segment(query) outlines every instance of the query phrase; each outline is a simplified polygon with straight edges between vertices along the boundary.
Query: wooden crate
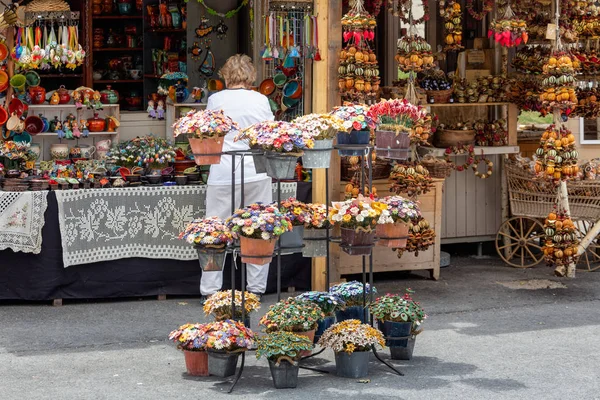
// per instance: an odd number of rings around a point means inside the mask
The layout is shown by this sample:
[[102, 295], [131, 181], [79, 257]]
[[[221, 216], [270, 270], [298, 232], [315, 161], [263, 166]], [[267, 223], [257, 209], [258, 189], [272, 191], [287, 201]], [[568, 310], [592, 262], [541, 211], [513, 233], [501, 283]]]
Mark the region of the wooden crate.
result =
[[[399, 271], [429, 270], [431, 278], [437, 280], [440, 274], [440, 246], [439, 233], [441, 229], [443, 179], [435, 179], [433, 190], [419, 198], [420, 206], [423, 216], [429, 221], [436, 233], [437, 237], [434, 245], [424, 252], [420, 252], [417, 257], [412, 253], [405, 253], [401, 258], [397, 258], [397, 253], [388, 248], [376, 246], [373, 251], [374, 272]], [[362, 273], [362, 257], [348, 255], [341, 250], [335, 244], [332, 248], [332, 281], [339, 280], [339, 275]], [[389, 183], [385, 180], [373, 182], [380, 197], [386, 196], [389, 189]], [[340, 185], [340, 199], [344, 197], [344, 185]]]

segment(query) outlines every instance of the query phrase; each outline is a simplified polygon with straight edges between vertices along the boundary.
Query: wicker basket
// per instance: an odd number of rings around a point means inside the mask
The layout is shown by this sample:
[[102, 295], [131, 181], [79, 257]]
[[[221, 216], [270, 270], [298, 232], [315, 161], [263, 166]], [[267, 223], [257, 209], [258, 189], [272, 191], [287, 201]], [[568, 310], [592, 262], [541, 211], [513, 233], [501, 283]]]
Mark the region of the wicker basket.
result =
[[28, 12], [53, 12], [70, 11], [70, 6], [66, 1], [60, 0], [34, 0], [27, 5], [25, 11]]
[[444, 148], [455, 146], [459, 144], [468, 145], [474, 143], [476, 134], [476, 130], [451, 130], [439, 129], [434, 133], [433, 143], [435, 147]]
[[426, 91], [428, 98], [432, 98], [434, 101], [434, 103], [438, 104], [449, 103], [449, 101], [452, 96], [454, 88], [451, 88], [451, 89], [435, 91]]
[[453, 170], [452, 165], [444, 160], [436, 158], [430, 155], [423, 158], [420, 162], [429, 172], [431, 177], [435, 178], [444, 179], [448, 178]]
[[[390, 175], [391, 167], [387, 160], [381, 160], [377, 159], [373, 164], [373, 168], [372, 177], [373, 180], [384, 179], [388, 179]], [[356, 171], [351, 169], [351, 165], [349, 161], [349, 157], [341, 157], [341, 180], [346, 181], [351, 181]]]

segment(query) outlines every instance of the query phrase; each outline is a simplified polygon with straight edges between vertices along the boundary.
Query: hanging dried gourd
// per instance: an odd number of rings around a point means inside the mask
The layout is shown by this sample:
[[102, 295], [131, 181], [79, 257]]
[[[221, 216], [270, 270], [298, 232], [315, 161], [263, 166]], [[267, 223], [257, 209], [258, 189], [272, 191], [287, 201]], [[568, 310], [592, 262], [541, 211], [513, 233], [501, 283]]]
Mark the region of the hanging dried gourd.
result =
[[556, 182], [569, 179], [577, 176], [579, 172], [578, 161], [578, 153], [575, 148], [575, 137], [572, 132], [565, 128], [554, 125], [550, 125], [542, 135], [540, 145], [536, 151], [536, 163], [534, 167], [536, 173]]
[[597, 100], [600, 99], [600, 91], [597, 87], [595, 88], [580, 88], [576, 89], [576, 95], [578, 99], [578, 104], [571, 116], [576, 117], [580, 117], [588, 119], [594, 119], [600, 117], [600, 102]]
[[423, 166], [419, 164], [415, 165], [407, 164], [395, 164], [391, 172], [389, 180], [391, 184], [390, 187], [390, 191], [397, 194], [406, 195], [410, 198], [424, 194], [430, 191], [433, 185], [429, 171]]
[[543, 65], [542, 70], [544, 77], [542, 81], [542, 86], [544, 90], [540, 95], [540, 99], [544, 107], [555, 109], [560, 109], [565, 115], [569, 116], [578, 102], [575, 90], [576, 83], [575, 74], [580, 68], [580, 63], [578, 59], [565, 50], [555, 50], [551, 54], [547, 61], [547, 63]]
[[507, 4], [504, 15], [499, 19], [495, 20], [490, 23], [490, 27], [488, 31], [488, 38], [493, 38], [494, 41], [505, 47], [514, 47], [528, 42], [527, 25], [525, 21], [516, 17], [509, 4]]
[[544, 224], [545, 239], [543, 249], [544, 254], [547, 265], [554, 267], [558, 269], [565, 268], [570, 264], [576, 262], [579, 243], [577, 231], [575, 225], [565, 210], [549, 212]]
[[409, 228], [407, 243], [406, 247], [402, 249], [397, 249], [397, 254], [398, 258], [401, 258], [404, 252], [409, 252], [414, 253], [417, 257], [420, 251], [426, 251], [435, 241], [435, 232], [431, 227], [428, 221], [423, 218], [416, 220], [412, 220], [408, 222]]
[[463, 49], [462, 42], [462, 14], [461, 5], [457, 2], [453, 0], [447, 2], [444, 0], [439, 0], [439, 14], [444, 20], [444, 27], [445, 31], [444, 40], [445, 44], [444, 51], [458, 51]]
[[429, 69], [434, 67], [434, 57], [429, 44], [425, 39], [421, 37], [415, 32], [399, 39], [397, 45], [397, 54], [395, 58], [398, 63], [401, 70], [405, 72], [414, 71], [418, 72]]

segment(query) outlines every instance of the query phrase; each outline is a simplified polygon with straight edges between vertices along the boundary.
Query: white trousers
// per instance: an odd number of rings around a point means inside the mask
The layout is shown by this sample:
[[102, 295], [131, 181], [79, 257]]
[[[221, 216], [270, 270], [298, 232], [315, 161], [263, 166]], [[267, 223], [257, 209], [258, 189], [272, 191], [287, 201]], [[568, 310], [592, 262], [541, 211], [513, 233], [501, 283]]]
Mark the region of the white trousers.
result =
[[[231, 208], [231, 185], [208, 185], [206, 199], [206, 217], [216, 216], [224, 220], [232, 215]], [[263, 180], [244, 184], [244, 203], [247, 205], [257, 202], [268, 203], [272, 203], [272, 180], [269, 178]], [[260, 265], [252, 264], [246, 264], [247, 282], [247, 286], [246, 290], [257, 293], [264, 293], [266, 290], [269, 268], [269, 264]], [[201, 276], [200, 285], [200, 290], [201, 294], [206, 296], [211, 295], [222, 289], [223, 275], [223, 271], [203, 272]], [[241, 197], [241, 185], [236, 185], [235, 208], [239, 208]]]

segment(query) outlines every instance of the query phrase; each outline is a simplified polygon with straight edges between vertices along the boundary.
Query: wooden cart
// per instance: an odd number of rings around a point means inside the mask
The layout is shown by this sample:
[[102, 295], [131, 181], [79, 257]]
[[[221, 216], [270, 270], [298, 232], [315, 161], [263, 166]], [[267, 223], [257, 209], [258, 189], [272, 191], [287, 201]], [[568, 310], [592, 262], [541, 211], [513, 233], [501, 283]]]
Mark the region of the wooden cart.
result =
[[[523, 268], [533, 267], [542, 261], [544, 257], [542, 250], [544, 234], [543, 220], [553, 208], [557, 201], [557, 190], [553, 183], [543, 180], [536, 180], [531, 172], [509, 162], [505, 164], [508, 187], [511, 217], [500, 226], [496, 236], [496, 248], [499, 255], [506, 263], [514, 267]], [[600, 219], [600, 181], [570, 181], [567, 185], [571, 217], [576, 223], [582, 239], [588, 232]], [[578, 260], [578, 265], [587, 270], [592, 271], [600, 268], [600, 236], [596, 236]]]

